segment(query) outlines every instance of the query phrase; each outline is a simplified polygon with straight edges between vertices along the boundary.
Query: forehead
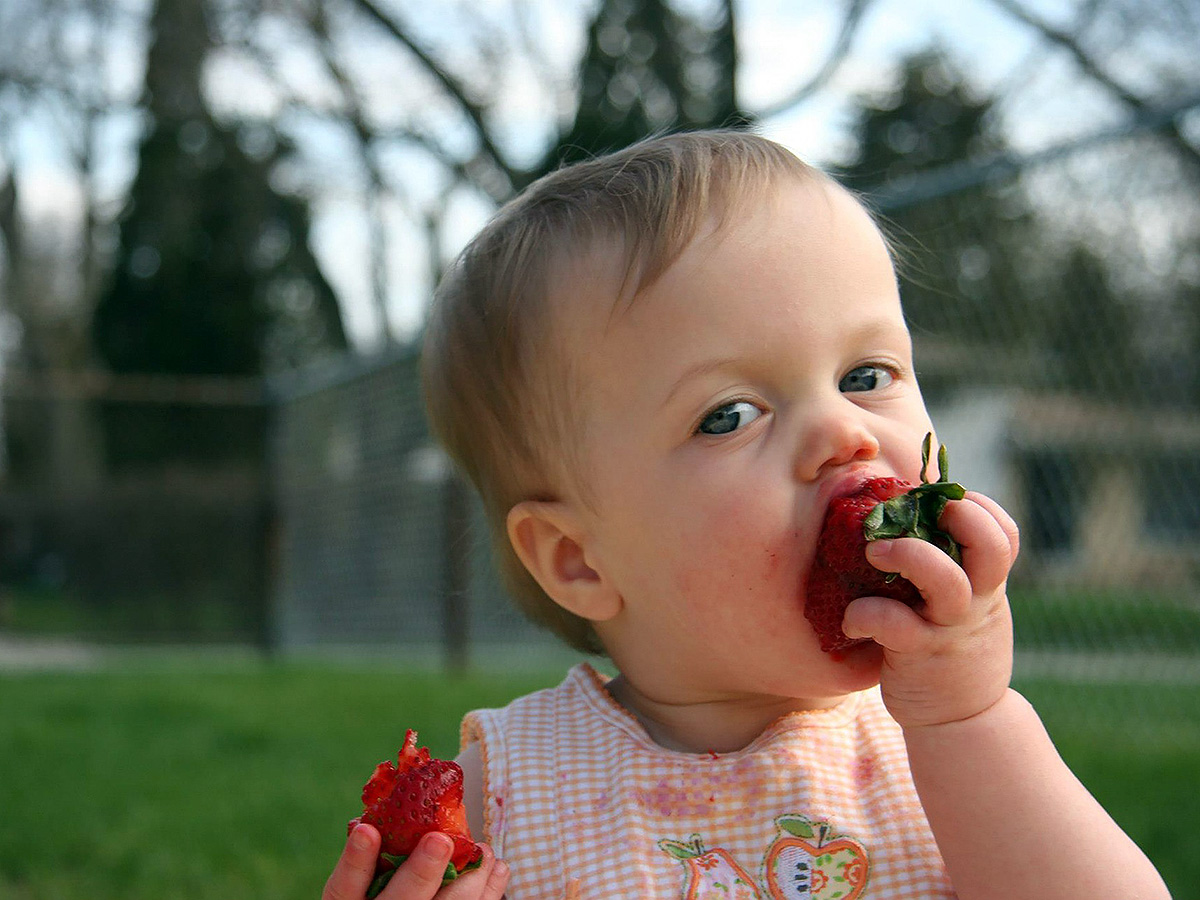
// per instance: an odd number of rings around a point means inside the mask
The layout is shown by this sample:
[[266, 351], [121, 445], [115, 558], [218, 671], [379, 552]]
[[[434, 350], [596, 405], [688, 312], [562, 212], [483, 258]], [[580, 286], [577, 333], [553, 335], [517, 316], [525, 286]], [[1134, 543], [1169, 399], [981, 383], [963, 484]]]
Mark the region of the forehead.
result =
[[[819, 289], [835, 275], [894, 286], [895, 276], [888, 245], [869, 213], [853, 195], [828, 179], [807, 177], [788, 179], [712, 212], [700, 221], [696, 231], [672, 249], [670, 259], [646, 262], [635, 248], [626, 247], [616, 238], [594, 240], [588, 247], [561, 259], [550, 279], [549, 293], [554, 299], [550, 313], [558, 338], [581, 337], [587, 345], [605, 338], [625, 318], [644, 319], [649, 307], [664, 304], [686, 305], [690, 296], [722, 285], [735, 289], [738, 279], [753, 276], [756, 280], [789, 279], [781, 288], [798, 296], [808, 287]], [[648, 266], [654, 277], [642, 277]]]
[[746, 366], [774, 366], [791, 355], [822, 355], [850, 330], [862, 333], [865, 326], [906, 335], [890, 254], [871, 217], [851, 195], [833, 185], [796, 183], [782, 187], [759, 203], [741, 208], [722, 222], [709, 221], [658, 279], [632, 297], [618, 297], [619, 268], [601, 255], [575, 265], [575, 302], [567, 305], [561, 320], [562, 351], [570, 355], [577, 376], [589, 400], [627, 392], [635, 381], [639, 392], [652, 392], [654, 378], [674, 378], [673, 368], [703, 366], [706, 360], [744, 358]]

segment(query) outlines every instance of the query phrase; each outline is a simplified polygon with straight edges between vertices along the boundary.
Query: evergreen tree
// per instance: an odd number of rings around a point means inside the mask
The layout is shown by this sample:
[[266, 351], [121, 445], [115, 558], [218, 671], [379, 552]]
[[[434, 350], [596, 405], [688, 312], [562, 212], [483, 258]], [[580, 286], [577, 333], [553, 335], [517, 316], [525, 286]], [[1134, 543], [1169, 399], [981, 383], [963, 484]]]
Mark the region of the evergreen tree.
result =
[[[206, 4], [189, 0], [157, 0], [151, 19], [153, 39], [148, 54], [144, 104], [150, 122], [138, 152], [138, 168], [121, 225], [116, 269], [93, 314], [92, 337], [97, 354], [113, 373], [221, 376], [256, 376], [346, 347], [346, 340], [336, 299], [309, 248], [307, 204], [274, 188], [269, 178], [288, 149], [273, 138], [252, 142], [212, 118], [201, 92], [202, 65], [211, 44]], [[185, 458], [255, 457], [262, 449], [257, 415], [216, 419], [217, 411], [173, 410], [171, 417], [111, 405], [106, 411], [105, 429], [110, 462], [117, 466]]]
[[[916, 334], [1016, 349], [1028, 344], [1028, 310], [1021, 308], [1027, 293], [1022, 284], [1032, 219], [1015, 186], [987, 183], [937, 199], [887, 209], [886, 220], [900, 248], [898, 263], [906, 312]], [[942, 52], [933, 48], [903, 60], [897, 86], [882, 96], [864, 101], [853, 125], [857, 153], [839, 173], [845, 184], [868, 195], [885, 186], [894, 190], [906, 179], [955, 164], [982, 162], [1006, 149], [992, 122], [992, 100], [975, 96], [960, 73]]]
[[1138, 327], [1134, 311], [1113, 289], [1104, 261], [1091, 249], [1077, 244], [1070, 247], [1056, 267], [1054, 283], [1065, 298], [1059, 303], [1048, 302], [1039, 325], [1049, 353], [1044, 379], [1046, 390], [1095, 396], [1107, 401], [1142, 399], [1143, 374], [1133, 340]]
[[707, 19], [703, 13], [678, 11], [668, 0], [603, 0], [588, 29], [587, 46], [579, 71], [579, 101], [572, 126], [560, 138], [547, 157], [541, 171], [623, 147], [655, 133], [721, 126], [737, 127], [749, 124], [749, 116], [740, 108], [736, 95], [737, 51], [732, 0], [725, 0]]

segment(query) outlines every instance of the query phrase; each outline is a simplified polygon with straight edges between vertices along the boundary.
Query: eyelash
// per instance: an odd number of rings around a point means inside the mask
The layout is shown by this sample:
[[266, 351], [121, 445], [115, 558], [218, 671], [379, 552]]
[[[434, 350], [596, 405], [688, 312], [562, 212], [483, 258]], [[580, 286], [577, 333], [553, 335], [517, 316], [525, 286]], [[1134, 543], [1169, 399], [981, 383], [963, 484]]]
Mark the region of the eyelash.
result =
[[[721, 402], [708, 409], [700, 416], [692, 430], [693, 436], [716, 437], [733, 432], [715, 433], [705, 432], [701, 430], [705, 422], [717, 412], [723, 409], [744, 403], [756, 409], [761, 416], [765, 411], [761, 403], [749, 397], [732, 397]], [[733, 430], [740, 430], [740, 423], [739, 428]]]
[[877, 369], [888, 374], [892, 381], [900, 380], [903, 376], [903, 371], [901, 367], [893, 362], [881, 360], [869, 360], [857, 364], [848, 370], [839, 380], [839, 384], [852, 373], [860, 369]]

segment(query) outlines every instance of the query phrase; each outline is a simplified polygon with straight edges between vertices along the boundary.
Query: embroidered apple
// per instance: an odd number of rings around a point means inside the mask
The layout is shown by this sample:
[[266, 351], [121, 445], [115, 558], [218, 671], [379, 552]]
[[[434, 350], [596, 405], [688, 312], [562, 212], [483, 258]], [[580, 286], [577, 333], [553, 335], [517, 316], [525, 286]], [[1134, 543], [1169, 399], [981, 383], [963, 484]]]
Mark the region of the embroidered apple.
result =
[[837, 835], [828, 823], [814, 821], [804, 816], [784, 815], [775, 820], [782, 833], [773, 843], [764, 858], [764, 881], [772, 900], [854, 900], [862, 895], [866, 888], [869, 868], [866, 850], [860, 843], [846, 836]]
[[685, 864], [688, 869], [688, 880], [683, 900], [763, 900], [751, 876], [735, 862], [727, 851], [720, 849], [705, 851], [699, 834], [693, 834], [689, 841], [659, 840], [657, 846], [669, 855]]

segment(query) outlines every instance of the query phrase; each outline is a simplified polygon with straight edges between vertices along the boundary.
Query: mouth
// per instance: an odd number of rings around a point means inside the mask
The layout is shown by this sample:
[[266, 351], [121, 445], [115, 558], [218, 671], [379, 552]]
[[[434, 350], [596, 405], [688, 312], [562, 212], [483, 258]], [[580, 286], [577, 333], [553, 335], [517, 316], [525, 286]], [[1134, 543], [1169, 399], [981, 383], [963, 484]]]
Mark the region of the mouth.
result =
[[832, 502], [836, 499], [857, 493], [872, 478], [879, 477], [879, 473], [870, 471], [866, 466], [860, 466], [847, 471], [825, 483], [818, 492], [818, 500], [822, 509], [827, 509]]

